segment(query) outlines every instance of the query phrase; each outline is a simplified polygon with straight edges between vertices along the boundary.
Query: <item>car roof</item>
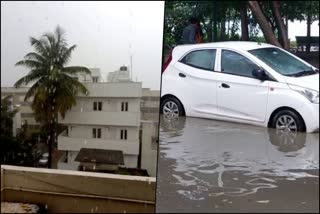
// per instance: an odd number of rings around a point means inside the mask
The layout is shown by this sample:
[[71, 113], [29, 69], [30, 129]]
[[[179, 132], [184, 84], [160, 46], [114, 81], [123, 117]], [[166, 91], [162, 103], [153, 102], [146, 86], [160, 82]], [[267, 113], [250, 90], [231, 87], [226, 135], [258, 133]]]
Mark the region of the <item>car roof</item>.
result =
[[275, 46], [269, 44], [263, 43], [254, 42], [242, 41], [226, 41], [224, 42], [218, 42], [208, 43], [194, 44], [180, 45], [175, 47], [173, 51], [173, 57], [175, 58], [179, 58], [184, 54], [189, 51], [193, 49], [202, 48], [231, 48], [235, 50], [240, 50], [245, 51], [262, 48], [275, 47]]

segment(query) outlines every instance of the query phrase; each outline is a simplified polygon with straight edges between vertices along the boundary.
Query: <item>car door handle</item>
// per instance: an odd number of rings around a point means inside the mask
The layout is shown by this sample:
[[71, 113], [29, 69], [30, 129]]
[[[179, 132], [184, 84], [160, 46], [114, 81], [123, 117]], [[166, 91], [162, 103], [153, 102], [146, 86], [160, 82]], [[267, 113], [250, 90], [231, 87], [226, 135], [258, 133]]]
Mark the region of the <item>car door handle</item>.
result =
[[179, 76], [183, 78], [187, 77], [186, 76], [185, 74], [181, 73], [179, 73]]
[[229, 88], [231, 87], [227, 84], [223, 83], [220, 85], [224, 88]]

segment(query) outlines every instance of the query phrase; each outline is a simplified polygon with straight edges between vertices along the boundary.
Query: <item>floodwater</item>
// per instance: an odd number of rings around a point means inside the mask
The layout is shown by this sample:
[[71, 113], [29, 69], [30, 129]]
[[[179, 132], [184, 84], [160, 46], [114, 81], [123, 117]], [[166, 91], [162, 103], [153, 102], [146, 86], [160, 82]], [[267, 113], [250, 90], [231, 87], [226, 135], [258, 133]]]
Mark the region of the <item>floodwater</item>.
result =
[[161, 118], [160, 129], [160, 140], [158, 166], [156, 206], [156, 212], [285, 212], [319, 212], [319, 133], [311, 134], [300, 133], [292, 134], [285, 133], [261, 127], [188, 117], [183, 117], [172, 120]]

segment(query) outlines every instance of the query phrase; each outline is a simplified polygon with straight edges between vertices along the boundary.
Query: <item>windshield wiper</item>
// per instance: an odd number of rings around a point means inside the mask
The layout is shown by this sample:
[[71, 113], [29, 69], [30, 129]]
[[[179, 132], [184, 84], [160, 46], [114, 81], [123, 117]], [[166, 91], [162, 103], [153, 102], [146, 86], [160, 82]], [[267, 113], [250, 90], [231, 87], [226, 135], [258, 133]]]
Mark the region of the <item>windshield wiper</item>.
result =
[[287, 76], [299, 77], [304, 76], [311, 75], [319, 73], [319, 70], [315, 70], [311, 69], [310, 70], [306, 70], [293, 74]]

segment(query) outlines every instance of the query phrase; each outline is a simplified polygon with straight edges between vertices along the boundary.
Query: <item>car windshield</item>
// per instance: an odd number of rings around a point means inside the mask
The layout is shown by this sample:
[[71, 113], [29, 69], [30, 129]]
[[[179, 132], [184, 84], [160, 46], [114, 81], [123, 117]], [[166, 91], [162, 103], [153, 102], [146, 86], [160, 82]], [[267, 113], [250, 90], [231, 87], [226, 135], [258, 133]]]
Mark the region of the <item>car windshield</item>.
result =
[[250, 53], [258, 58], [279, 73], [286, 76], [292, 76], [296, 77], [315, 74], [318, 72], [311, 67], [292, 56], [278, 48], [260, 48], [262, 49], [258, 49], [250, 50], [249, 53]]

